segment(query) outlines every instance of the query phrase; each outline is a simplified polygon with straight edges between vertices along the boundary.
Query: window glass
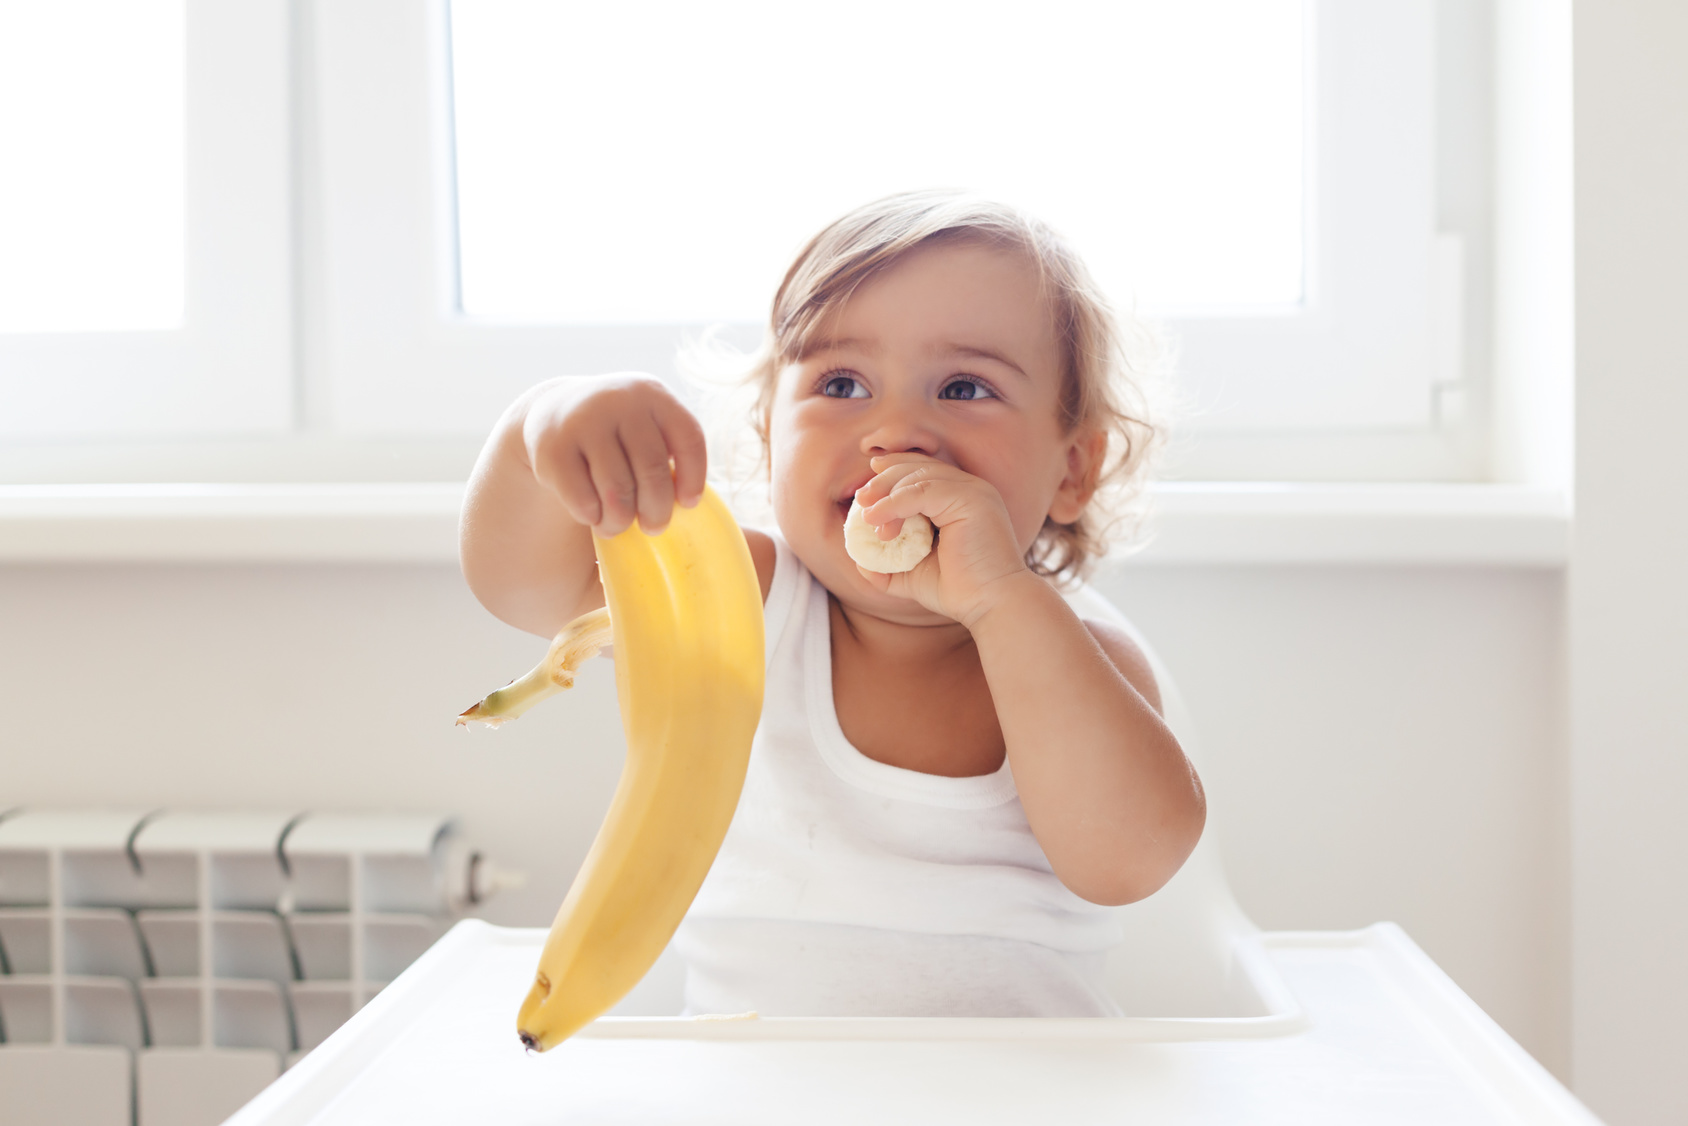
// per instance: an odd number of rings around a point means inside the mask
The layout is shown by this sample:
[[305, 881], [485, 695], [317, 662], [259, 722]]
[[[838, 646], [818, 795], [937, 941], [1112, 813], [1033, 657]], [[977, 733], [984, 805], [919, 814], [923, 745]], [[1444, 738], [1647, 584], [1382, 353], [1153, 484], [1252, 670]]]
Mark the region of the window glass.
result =
[[184, 311], [183, 0], [57, 0], [0, 5], [0, 280], [0, 333], [167, 329], [178, 326]]
[[1286, 308], [1303, 298], [1304, 4], [1299, 0], [1053, 0], [1039, 5], [935, 0], [861, 0], [846, 6], [748, 1], [588, 4], [535, 0], [453, 0], [451, 14], [461, 304], [467, 314], [490, 319], [584, 323], [762, 320], [778, 278], [803, 239], [847, 208], [910, 187], [963, 186], [1024, 205], [1070, 235], [1114, 297], [1181, 314]]

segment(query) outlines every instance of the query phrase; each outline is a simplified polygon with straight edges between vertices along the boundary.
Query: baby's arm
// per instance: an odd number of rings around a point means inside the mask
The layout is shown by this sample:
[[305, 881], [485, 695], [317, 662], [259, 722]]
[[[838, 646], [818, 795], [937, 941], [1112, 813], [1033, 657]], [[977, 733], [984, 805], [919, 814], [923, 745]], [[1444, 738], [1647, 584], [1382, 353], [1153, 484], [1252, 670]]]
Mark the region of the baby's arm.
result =
[[927, 516], [940, 531], [935, 548], [914, 570], [896, 575], [861, 574], [866, 581], [888, 593], [913, 600], [968, 627], [977, 646], [1025, 814], [1056, 875], [1074, 892], [1097, 903], [1126, 904], [1153, 894], [1176, 872], [1198, 841], [1205, 819], [1205, 799], [1199, 779], [1157, 710], [1152, 674], [1141, 654], [1124, 634], [1086, 626], [1049, 582], [1027, 569], [1000, 493], [987, 482], [931, 457], [906, 453], [872, 459], [877, 476], [856, 493], [868, 521], [891, 535], [915, 512]]
[[1051, 584], [1028, 571], [1000, 588], [992, 607], [971, 625], [1022, 803], [1031, 827], [1058, 877], [1075, 893], [1100, 904], [1130, 903], [1154, 893], [1175, 873], [1197, 843], [1205, 821], [1205, 799], [1199, 779], [1158, 712], [1158, 693], [1142, 652], [1121, 632], [1081, 621]]
[[494, 429], [471, 476], [460, 527], [460, 558], [470, 589], [488, 610], [511, 625], [548, 638], [574, 617], [604, 604], [591, 533], [614, 535], [637, 519], [652, 533], [666, 526], [675, 503], [694, 506], [703, 492], [706, 464], [704, 433], [694, 416], [655, 378], [633, 374], [555, 379], [532, 388], [509, 407]]

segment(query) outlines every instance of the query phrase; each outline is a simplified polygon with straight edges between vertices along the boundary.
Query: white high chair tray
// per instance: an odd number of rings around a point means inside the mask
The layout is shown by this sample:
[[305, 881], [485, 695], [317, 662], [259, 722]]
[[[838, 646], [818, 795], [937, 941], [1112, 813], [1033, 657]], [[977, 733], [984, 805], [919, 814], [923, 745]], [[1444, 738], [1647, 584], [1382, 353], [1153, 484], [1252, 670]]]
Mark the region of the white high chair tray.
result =
[[233, 1117], [226, 1126], [321, 1126], [380, 1123], [650, 1123], [654, 1124], [1001, 1123], [1254, 1123], [1342, 1124], [1595, 1123], [1594, 1117], [1456, 987], [1397, 927], [1384, 923], [1356, 932], [1266, 934], [1263, 945], [1301, 1011], [1245, 1019], [926, 1020], [606, 1018], [543, 1056], [524, 1052], [514, 1031], [514, 1010], [529, 985], [545, 932], [463, 921], [340, 1030]]

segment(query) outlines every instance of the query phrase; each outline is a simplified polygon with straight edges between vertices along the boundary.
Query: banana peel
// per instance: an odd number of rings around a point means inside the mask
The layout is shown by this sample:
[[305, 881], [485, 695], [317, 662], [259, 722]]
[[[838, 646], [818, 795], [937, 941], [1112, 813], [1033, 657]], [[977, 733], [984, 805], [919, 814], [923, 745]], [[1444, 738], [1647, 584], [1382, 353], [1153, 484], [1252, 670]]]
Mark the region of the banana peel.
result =
[[600, 652], [611, 640], [613, 634], [607, 605], [570, 621], [555, 637], [544, 659], [526, 675], [487, 696], [460, 714], [455, 722], [459, 727], [478, 721], [493, 728], [519, 717], [538, 703], [572, 686], [579, 666]]

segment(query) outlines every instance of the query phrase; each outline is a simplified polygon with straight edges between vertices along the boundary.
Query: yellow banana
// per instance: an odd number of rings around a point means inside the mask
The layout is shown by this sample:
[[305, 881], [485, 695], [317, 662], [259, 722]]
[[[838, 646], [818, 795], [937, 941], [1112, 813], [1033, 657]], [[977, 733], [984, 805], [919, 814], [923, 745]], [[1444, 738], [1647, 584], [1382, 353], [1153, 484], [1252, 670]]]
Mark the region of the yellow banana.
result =
[[[518, 1033], [527, 1046], [544, 1052], [610, 1009], [643, 977], [668, 943], [712, 864], [737, 805], [761, 708], [764, 679], [764, 638], [760, 586], [743, 534], [720, 498], [709, 489], [694, 509], [675, 508], [669, 528], [649, 537], [636, 526], [608, 539], [594, 537], [615, 651], [616, 685], [628, 749], [624, 768], [606, 818], [550, 929], [533, 986], [518, 1013]], [[588, 615], [564, 628], [539, 669], [466, 712], [463, 718], [499, 721], [536, 703], [602, 641], [602, 622], [587, 622]]]

